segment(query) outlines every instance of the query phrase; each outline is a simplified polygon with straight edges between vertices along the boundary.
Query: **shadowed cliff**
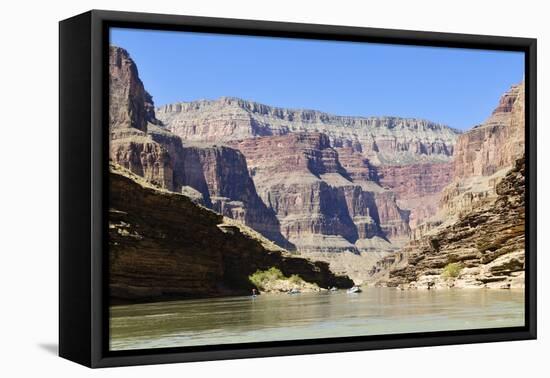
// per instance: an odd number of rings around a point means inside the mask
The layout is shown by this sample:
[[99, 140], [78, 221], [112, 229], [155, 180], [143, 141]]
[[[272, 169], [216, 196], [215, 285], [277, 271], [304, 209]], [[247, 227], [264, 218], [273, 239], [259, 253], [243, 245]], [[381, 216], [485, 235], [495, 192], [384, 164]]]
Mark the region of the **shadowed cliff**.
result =
[[344, 288], [352, 286], [353, 282], [346, 276], [337, 276], [330, 271], [327, 264], [293, 256], [248, 227], [228, 219], [195, 203], [184, 195], [157, 188], [122, 167], [112, 164], [110, 175], [109, 253], [110, 267], [110, 289], [112, 302], [134, 302], [232, 295], [247, 295], [254, 286], [249, 281], [248, 277], [258, 269], [263, 270], [276, 266], [287, 276], [297, 274], [306, 281], [324, 288], [335, 286]]

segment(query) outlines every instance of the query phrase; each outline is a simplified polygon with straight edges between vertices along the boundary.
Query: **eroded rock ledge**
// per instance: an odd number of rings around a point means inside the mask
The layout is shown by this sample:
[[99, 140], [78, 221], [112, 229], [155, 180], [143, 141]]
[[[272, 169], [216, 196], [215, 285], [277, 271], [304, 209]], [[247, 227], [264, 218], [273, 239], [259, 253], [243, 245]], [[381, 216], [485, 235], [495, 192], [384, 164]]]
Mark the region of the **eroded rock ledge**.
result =
[[155, 187], [140, 177], [113, 163], [110, 174], [109, 252], [110, 270], [110, 291], [113, 302], [135, 302], [248, 294], [253, 286], [247, 277], [256, 271], [276, 267], [287, 276], [298, 275], [306, 281], [324, 288], [335, 286], [344, 288], [353, 286], [353, 281], [347, 277], [333, 274], [326, 263], [293, 256], [248, 227], [224, 217], [195, 203], [191, 198]]
[[[395, 287], [412, 288], [463, 287], [514, 288], [524, 288], [525, 238], [525, 158], [516, 160], [515, 165], [496, 186], [496, 200], [459, 218], [456, 223], [439, 231], [433, 235], [427, 236], [411, 243], [395, 256], [380, 263], [392, 268], [386, 285]], [[449, 264], [459, 264], [461, 268], [455, 277], [445, 277], [444, 272]]]

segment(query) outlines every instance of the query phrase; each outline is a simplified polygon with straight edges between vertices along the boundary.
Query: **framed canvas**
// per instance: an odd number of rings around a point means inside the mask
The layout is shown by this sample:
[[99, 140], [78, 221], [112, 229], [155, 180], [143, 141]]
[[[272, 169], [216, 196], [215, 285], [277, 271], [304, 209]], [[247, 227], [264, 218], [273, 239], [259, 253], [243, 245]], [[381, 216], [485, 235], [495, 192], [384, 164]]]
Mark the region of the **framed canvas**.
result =
[[60, 22], [60, 279], [59, 353], [63, 357], [91, 367], [177, 362], [532, 339], [536, 337], [536, 39], [103, 11], [94, 10]]

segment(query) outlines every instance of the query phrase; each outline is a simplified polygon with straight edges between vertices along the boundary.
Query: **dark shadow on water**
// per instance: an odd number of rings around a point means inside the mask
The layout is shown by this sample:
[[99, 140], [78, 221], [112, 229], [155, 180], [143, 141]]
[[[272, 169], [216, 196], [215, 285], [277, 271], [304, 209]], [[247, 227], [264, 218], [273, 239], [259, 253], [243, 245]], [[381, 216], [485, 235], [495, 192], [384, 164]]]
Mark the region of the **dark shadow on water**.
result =
[[58, 344], [56, 343], [40, 343], [39, 342], [38, 347], [51, 354], [58, 355]]

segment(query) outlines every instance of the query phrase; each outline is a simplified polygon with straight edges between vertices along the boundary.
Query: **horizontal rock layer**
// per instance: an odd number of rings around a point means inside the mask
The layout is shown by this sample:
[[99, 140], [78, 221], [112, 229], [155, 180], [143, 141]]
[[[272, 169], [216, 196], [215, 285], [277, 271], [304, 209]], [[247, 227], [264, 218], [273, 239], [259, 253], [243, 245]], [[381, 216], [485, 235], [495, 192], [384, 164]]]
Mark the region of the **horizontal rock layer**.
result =
[[[405, 211], [400, 212], [382, 206], [382, 216], [378, 228], [382, 229], [385, 237], [406, 239], [411, 229], [435, 213], [439, 199], [436, 189], [445, 187], [451, 180], [451, 160], [458, 132], [445, 126], [422, 120], [393, 117], [354, 117], [336, 116], [316, 111], [277, 108], [235, 98], [222, 98], [214, 101], [199, 101], [169, 105], [157, 108], [157, 115], [172, 132], [189, 141], [227, 143], [239, 150], [241, 141], [247, 140], [248, 151], [260, 139], [282, 137], [287, 135], [319, 132], [326, 135], [325, 145], [339, 161], [339, 175], [356, 185], [379, 186], [379, 171], [389, 192], [378, 196], [378, 202], [398, 202]], [[346, 234], [338, 222], [327, 222], [306, 210], [301, 218], [310, 223], [320, 222], [324, 235]], [[262, 164], [270, 164], [271, 159], [278, 167], [290, 163], [295, 176], [300, 175], [301, 166], [296, 166], [294, 161], [281, 161], [278, 155], [265, 158]], [[334, 245], [334, 251], [352, 247], [346, 242], [356, 237], [348, 233], [343, 240], [332, 237], [323, 240]], [[282, 234], [306, 231], [299, 216], [288, 229], [281, 228]], [[279, 193], [288, 189], [295, 196], [304, 194], [308, 191], [295, 185], [291, 187], [281, 186], [273, 189]], [[270, 207], [261, 178], [253, 176], [256, 187], [266, 205]], [[357, 220], [364, 223], [360, 228], [370, 228], [371, 235], [375, 220]], [[417, 172], [412, 186], [407, 184], [404, 175]], [[331, 200], [332, 196], [327, 194], [316, 200], [324, 201]], [[309, 249], [310, 243], [295, 241], [288, 239]], [[253, 157], [246, 153], [249, 166]], [[315, 191], [326, 192], [325, 188], [319, 187]], [[394, 194], [390, 194], [394, 187], [400, 186]], [[403, 227], [402, 221], [411, 222]]]
[[403, 208], [410, 210], [410, 217], [409, 226], [414, 229], [425, 220], [436, 214], [442, 190], [453, 180], [453, 163], [422, 163], [420, 164], [385, 166], [377, 167], [377, 174], [380, 185], [389, 189], [397, 195], [399, 205]]
[[109, 234], [110, 288], [112, 301], [120, 302], [153, 301], [167, 299], [248, 294], [253, 287], [247, 278], [258, 269], [265, 270], [273, 266], [278, 268], [287, 276], [296, 274], [306, 281], [324, 287], [350, 287], [353, 283], [348, 277], [334, 275], [328, 268], [328, 264], [292, 256], [257, 233], [238, 222], [232, 221], [195, 203], [183, 195], [155, 188], [139, 177], [113, 164], [110, 175], [110, 199]]
[[514, 86], [502, 96], [495, 110], [486, 122], [470, 130], [459, 137], [455, 147], [454, 172], [455, 179], [459, 179], [474, 176], [489, 176], [501, 169], [511, 167], [517, 159], [523, 155], [525, 148], [525, 111], [524, 107], [525, 95], [525, 89], [524, 82]]
[[294, 132], [286, 135], [252, 138], [227, 143], [244, 154], [256, 188], [265, 205], [274, 211], [280, 223], [281, 232], [296, 248], [301, 254], [330, 262], [333, 269], [346, 272], [355, 280], [360, 280], [361, 272], [351, 272], [349, 261], [354, 261], [356, 267], [376, 260], [369, 253], [381, 253], [397, 250], [409, 236], [408, 213], [398, 207], [394, 193], [382, 188], [374, 182], [362, 180], [359, 174], [354, 182], [351, 174], [340, 163], [338, 150], [331, 147], [330, 140], [324, 133], [314, 133]]
[[196, 201], [216, 210], [221, 214], [243, 222], [282, 246], [288, 248], [294, 247], [281, 236], [279, 223], [272, 210], [268, 209], [258, 196], [253, 182], [249, 176], [245, 158], [239, 151], [224, 146], [204, 145], [187, 145], [178, 137], [165, 128], [155, 115], [151, 96], [146, 92], [138, 75], [137, 67], [126, 51], [120, 48], [111, 47], [110, 56], [111, 103], [110, 112], [110, 160], [116, 163], [156, 185], [174, 192], [183, 192], [195, 197]]
[[513, 87], [502, 96], [496, 108], [486, 122], [460, 135], [455, 147], [455, 153], [453, 181], [442, 191], [439, 208], [440, 212], [439, 218], [451, 218], [461, 214], [467, 213], [492, 201], [496, 198], [495, 186], [513, 165], [515, 161], [523, 156], [525, 149], [525, 140], [524, 81]]
[[[525, 159], [518, 159], [514, 167], [496, 186], [497, 199], [462, 216], [453, 224], [437, 231], [435, 234], [427, 236], [413, 242], [396, 255], [385, 261], [386, 267], [392, 267], [387, 284], [393, 286], [431, 287], [436, 285], [443, 286], [474, 287], [523, 287], [525, 252]], [[456, 278], [447, 279], [441, 276], [446, 266], [451, 263], [459, 263], [462, 269]]]
[[406, 164], [421, 161], [449, 161], [453, 153], [454, 144], [459, 132], [443, 125], [423, 120], [393, 117], [360, 117], [338, 116], [311, 110], [298, 110], [273, 107], [236, 98], [224, 97], [217, 100], [205, 100], [167, 105], [157, 108], [156, 113], [158, 118], [163, 121], [172, 132], [186, 140], [214, 142], [223, 142], [246, 139], [255, 137], [284, 135], [294, 132], [322, 132], [328, 136], [333, 147], [352, 147], [363, 154], [377, 164]]

